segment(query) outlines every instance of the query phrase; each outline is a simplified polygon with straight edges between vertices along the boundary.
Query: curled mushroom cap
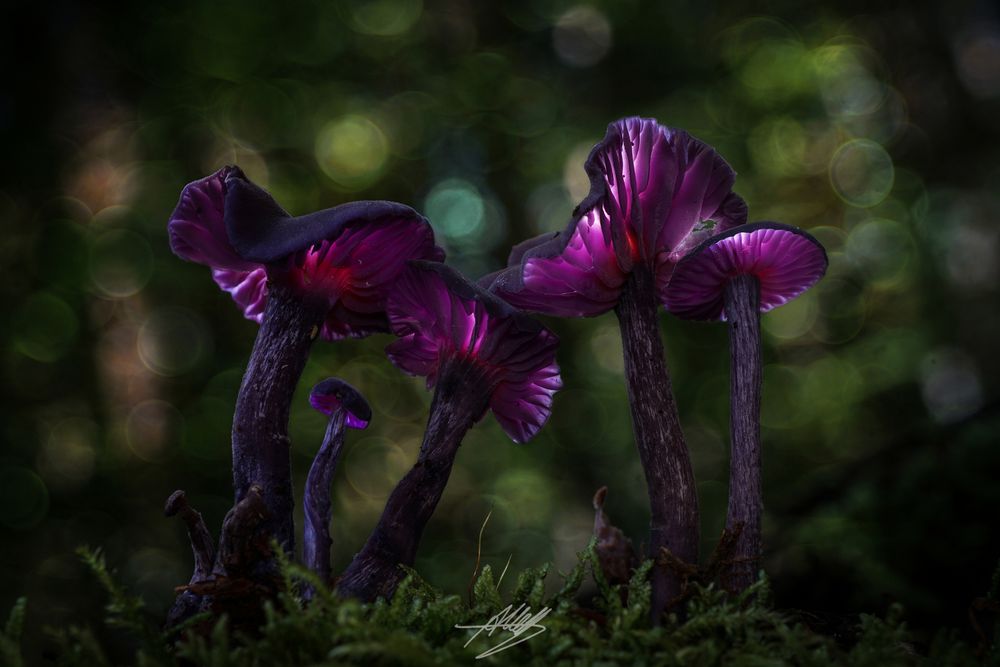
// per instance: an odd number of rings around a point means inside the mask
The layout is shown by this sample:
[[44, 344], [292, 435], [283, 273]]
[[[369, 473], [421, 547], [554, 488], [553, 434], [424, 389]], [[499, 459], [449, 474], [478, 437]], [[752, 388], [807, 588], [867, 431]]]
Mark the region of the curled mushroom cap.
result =
[[232, 246], [227, 233], [224, 220], [227, 183], [232, 179], [242, 179], [247, 178], [237, 166], [226, 166], [211, 175], [187, 184], [182, 190], [179, 201], [168, 222], [168, 231], [170, 246], [173, 252], [183, 259], [219, 269], [242, 271], [252, 270], [257, 264], [240, 256]]
[[801, 229], [775, 222], [759, 222], [740, 226], [704, 241], [678, 264], [667, 287], [665, 303], [668, 311], [683, 319], [704, 320], [726, 320], [724, 295], [726, 282], [737, 275], [753, 275], [760, 284], [760, 312], [766, 312], [795, 298], [813, 286], [825, 273], [828, 263], [826, 252], [816, 239]]
[[433, 387], [446, 360], [458, 359], [473, 365], [484, 373], [490, 392], [489, 406], [504, 430], [516, 442], [525, 442], [534, 436], [550, 416], [553, 395], [562, 385], [555, 357], [558, 339], [551, 331], [493, 294], [469, 282], [454, 270], [437, 262], [411, 261], [388, 296], [387, 312], [393, 332], [400, 338], [385, 349], [390, 360], [403, 371], [413, 375], [426, 376], [428, 387]]
[[714, 149], [683, 131], [659, 125], [654, 119], [632, 118], [612, 122], [603, 141], [595, 146], [584, 165], [592, 183], [589, 195], [578, 205], [567, 228], [556, 234], [546, 234], [516, 246], [508, 259], [509, 269], [494, 276], [492, 288], [516, 307], [566, 317], [595, 316], [612, 309], [618, 302], [623, 285], [636, 264], [643, 264], [654, 274], [660, 298], [676, 262], [706, 236], [746, 222], [746, 203], [732, 191], [736, 173]]
[[231, 295], [248, 319], [261, 323], [268, 295], [268, 281], [290, 286], [304, 298], [325, 301], [330, 308], [320, 331], [324, 338], [362, 337], [372, 333], [389, 331], [384, 311], [386, 292], [408, 259], [443, 260], [443, 250], [434, 244], [433, 231], [425, 218], [406, 205], [385, 201], [365, 201], [353, 202], [298, 217], [289, 216], [266, 191], [252, 183], [239, 168], [230, 166], [186, 186], [168, 224], [171, 247], [179, 257], [212, 267], [214, 281]]
[[359, 391], [345, 381], [338, 378], [328, 378], [314, 386], [309, 397], [310, 405], [319, 412], [329, 416], [340, 410], [345, 411], [345, 422], [348, 427], [358, 429], [366, 429], [372, 417], [371, 408]]

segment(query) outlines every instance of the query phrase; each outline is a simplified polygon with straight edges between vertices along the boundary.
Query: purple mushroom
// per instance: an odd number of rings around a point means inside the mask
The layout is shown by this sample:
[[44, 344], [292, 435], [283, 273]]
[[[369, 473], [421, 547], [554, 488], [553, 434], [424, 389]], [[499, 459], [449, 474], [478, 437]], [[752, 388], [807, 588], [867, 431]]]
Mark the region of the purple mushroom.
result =
[[558, 339], [546, 328], [491, 293], [471, 284], [456, 272], [440, 263], [412, 261], [389, 294], [387, 310], [393, 332], [400, 338], [385, 349], [391, 361], [406, 373], [427, 377], [427, 388], [435, 388], [427, 426], [416, 464], [395, 487], [372, 534], [339, 581], [338, 591], [365, 600], [391, 596], [404, 573], [397, 565], [412, 565], [421, 535], [443, 493], [459, 447], [466, 432], [491, 409], [504, 431], [517, 443], [531, 439], [549, 418], [554, 393], [562, 386], [555, 355]]
[[[566, 230], [533, 239], [513, 248], [508, 269], [494, 276], [491, 289], [517, 307], [564, 317], [597, 316], [614, 308], [621, 328], [627, 388], [636, 443], [647, 482], [651, 513], [650, 549], [657, 556], [664, 547], [683, 562], [697, 563], [699, 535], [697, 497], [693, 474], [671, 387], [657, 317], [664, 290], [677, 261], [706, 236], [746, 222], [746, 204], [731, 190], [736, 174], [714, 149], [684, 132], [661, 126], [653, 119], [629, 118], [610, 124], [605, 139], [593, 148], [584, 166], [591, 180], [591, 192], [577, 207]], [[680, 593], [681, 577], [662, 565], [653, 570], [652, 616], [655, 622], [671, 600]]]
[[261, 324], [237, 400], [232, 435], [234, 485], [237, 504], [254, 484], [260, 486], [269, 515], [261, 526], [290, 551], [294, 549], [292, 484], [287, 426], [291, 399], [316, 335], [329, 339], [363, 336], [388, 329], [384, 295], [409, 258], [443, 259], [443, 251], [434, 244], [433, 231], [425, 219], [406, 205], [377, 201], [354, 202], [295, 218], [286, 213], [268, 193], [249, 181], [238, 167], [226, 167], [212, 175], [186, 185], [168, 224], [171, 247], [178, 257], [210, 266], [217, 283], [232, 295], [246, 317]]
[[312, 407], [330, 417], [322, 444], [314, 459], [307, 477], [303, 503], [305, 520], [303, 539], [303, 563], [315, 572], [323, 582], [329, 582], [331, 572], [330, 559], [331, 541], [329, 531], [331, 516], [330, 489], [344, 441], [346, 428], [366, 429], [371, 419], [371, 409], [364, 397], [353, 386], [338, 378], [329, 378], [317, 384], [310, 394], [309, 400]]
[[[170, 517], [179, 515], [186, 525], [194, 559], [193, 573], [189, 581], [189, 585], [196, 584], [210, 580], [215, 556], [215, 546], [201, 514], [189, 505], [184, 490], [177, 490], [167, 499], [164, 509], [165, 516]], [[168, 613], [166, 627], [171, 628], [197, 612], [200, 601], [198, 596], [187, 590], [182, 590], [178, 596]]]
[[698, 320], [725, 320], [729, 322], [731, 366], [731, 442], [730, 487], [726, 529], [736, 535], [733, 555], [722, 582], [731, 591], [741, 591], [756, 580], [762, 551], [761, 530], [762, 511], [760, 425], [761, 359], [760, 314], [790, 301], [811, 287], [824, 275], [828, 263], [825, 251], [817, 240], [802, 230], [778, 223], [760, 222], [737, 227], [703, 242], [677, 265], [666, 291], [666, 307], [677, 317]]

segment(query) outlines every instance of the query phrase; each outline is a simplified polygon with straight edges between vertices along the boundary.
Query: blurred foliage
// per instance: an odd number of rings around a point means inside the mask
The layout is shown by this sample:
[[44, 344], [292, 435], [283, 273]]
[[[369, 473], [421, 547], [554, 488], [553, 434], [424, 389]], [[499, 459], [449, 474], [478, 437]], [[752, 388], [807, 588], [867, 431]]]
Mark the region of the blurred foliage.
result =
[[[931, 663], [944, 667], [970, 664], [979, 658], [992, 665], [1000, 658], [995, 645], [980, 654], [943, 633], [925, 659], [915, 653], [899, 607], [891, 607], [885, 619], [864, 613], [842, 626], [842, 636], [831, 638], [770, 608], [768, 580], [764, 577], [735, 599], [711, 587], [697, 589], [683, 620], [674, 615], [661, 627], [648, 627], [651, 560], [638, 567], [628, 586], [611, 586], [603, 579], [592, 540], [553, 597], [542, 596], [548, 567], [523, 571], [510, 595], [502, 595], [488, 565], [477, 578], [469, 603], [435, 589], [411, 569], [391, 601], [365, 604], [336, 597], [325, 590], [311, 572], [286, 561], [283, 565], [287, 585], [277, 601], [266, 602], [266, 621], [258, 636], [232, 635], [224, 617], [204, 634], [187, 629], [179, 639], [157, 634], [158, 621], [143, 617], [141, 602], [120, 587], [97, 553], [86, 552], [82, 555], [110, 596], [105, 623], [128, 631], [134, 644], [134, 656], [111, 660], [88, 629], [73, 626], [56, 634], [59, 648], [54, 661], [65, 667], [101, 667], [117, 664], [166, 667], [179, 664], [209, 667], [236, 667], [242, 665], [435, 665], [468, 664], [491, 649], [490, 665], [668, 665], [672, 666], [767, 665], [898, 667]], [[544, 632], [503, 649], [502, 642], [511, 638], [509, 631], [458, 631], [456, 625], [480, 627], [510, 600], [506, 609], [548, 613], [539, 622]], [[586, 608], [573, 601], [586, 575], [593, 575], [599, 589]], [[307, 605], [294, 593], [301, 580], [321, 592]], [[23, 613], [23, 600], [12, 612], [12, 619]], [[177, 657], [165, 651], [172, 644]]]
[[[0, 131], [9, 158], [0, 163], [0, 285], [7, 309], [0, 335], [3, 405], [0, 417], [0, 609], [28, 595], [27, 645], [37, 647], [43, 622], [62, 627], [99, 607], [73, 553], [78, 544], [99, 544], [151, 610], [162, 611], [191, 568], [182, 527], [161, 517], [162, 501], [181, 487], [215, 531], [230, 504], [229, 435], [234, 398], [256, 329], [211, 282], [208, 270], [170, 255], [164, 225], [183, 184], [234, 161], [295, 214], [357, 198], [386, 198], [411, 203], [428, 214], [454, 265], [473, 276], [501, 266], [510, 245], [538, 232], [561, 228], [586, 189], [582, 161], [609, 121], [628, 114], [651, 116], [714, 144], [739, 172], [736, 188], [750, 203], [751, 219], [775, 219], [807, 228], [824, 242], [832, 259], [828, 276], [808, 295], [765, 316], [764, 462], [766, 565], [779, 606], [843, 613], [883, 610], [900, 600], [918, 633], [949, 624], [968, 634], [967, 611], [1000, 554], [998, 411], [999, 168], [1000, 18], [987, 3], [770, 2], [767, 15], [748, 14], [740, 2], [379, 0], [284, 3], [191, 2], [106, 7], [58, 1], [47, 6], [16, 1], [6, 7], [0, 48], [19, 71], [0, 92]], [[496, 567], [511, 557], [515, 570], [547, 560], [568, 569], [591, 531], [590, 496], [601, 484], [610, 486], [610, 515], [638, 542], [646, 532], [646, 493], [631, 438], [616, 322], [610, 317], [546, 322], [560, 335], [565, 385], [548, 426], [528, 445], [512, 446], [489, 416], [468, 435], [440, 507], [424, 536], [416, 570], [443, 591], [463, 591], [473, 569], [479, 525], [493, 508], [482, 557]], [[399, 374], [382, 355], [388, 335], [316, 346], [292, 413], [293, 457], [299, 485], [322, 436], [323, 420], [305, 402], [308, 386], [333, 373], [362, 389], [376, 412], [371, 428], [350, 437], [334, 487], [334, 567], [342, 567], [363, 542], [393, 485], [415, 458], [430, 397], [419, 381]], [[699, 484], [706, 555], [722, 528], [727, 484], [728, 357], [725, 328], [663, 316], [669, 361]]]

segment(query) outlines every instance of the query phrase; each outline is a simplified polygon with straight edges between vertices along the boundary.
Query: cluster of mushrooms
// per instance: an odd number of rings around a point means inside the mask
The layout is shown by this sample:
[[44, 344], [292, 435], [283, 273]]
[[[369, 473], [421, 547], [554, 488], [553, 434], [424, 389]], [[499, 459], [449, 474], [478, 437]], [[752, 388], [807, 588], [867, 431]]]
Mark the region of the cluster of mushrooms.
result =
[[682, 131], [661, 126], [653, 119], [629, 118], [611, 124], [584, 164], [592, 186], [565, 229], [514, 246], [506, 268], [473, 282], [445, 264], [429, 221], [408, 206], [387, 201], [359, 201], [294, 218], [235, 166], [186, 185], [168, 224], [171, 247], [180, 258], [210, 266], [214, 280], [260, 328], [237, 398], [232, 434], [235, 505], [225, 517], [217, 548], [202, 519], [179, 490], [168, 500], [166, 512], [184, 518], [196, 560], [190, 584], [182, 586], [167, 623], [176, 624], [199, 611], [225, 612], [251, 623], [261, 597], [274, 594], [279, 576], [274, 543], [294, 558], [295, 540], [288, 422], [292, 397], [316, 337], [334, 340], [388, 331], [397, 337], [385, 350], [390, 361], [405, 373], [425, 377], [434, 394], [418, 460], [392, 491], [377, 525], [345, 571], [335, 578], [330, 565], [331, 484], [348, 429], [365, 429], [373, 415], [365, 398], [345, 381], [332, 377], [314, 386], [309, 401], [330, 420], [308, 475], [304, 495], [303, 563], [339, 594], [367, 600], [391, 596], [417, 552], [421, 535], [442, 495], [464, 434], [490, 410], [513, 441], [527, 442], [544, 426], [562, 382], [556, 360], [557, 336], [527, 313], [593, 318], [613, 309], [619, 320], [634, 435], [648, 489], [651, 519], [648, 549], [657, 562], [653, 570], [652, 622], [682, 596], [683, 576], [674, 563], [698, 563], [699, 514], [694, 477], [671, 386], [657, 319], [660, 306], [679, 318], [729, 321], [731, 350], [731, 476], [726, 529], [733, 545], [722, 580], [728, 589], [739, 592], [755, 580], [761, 559], [760, 406], [761, 370], [760, 313], [791, 300], [819, 281], [828, 266], [825, 252], [816, 239], [800, 229], [772, 222], [746, 223], [747, 204], [732, 191], [736, 173], [713, 148]]

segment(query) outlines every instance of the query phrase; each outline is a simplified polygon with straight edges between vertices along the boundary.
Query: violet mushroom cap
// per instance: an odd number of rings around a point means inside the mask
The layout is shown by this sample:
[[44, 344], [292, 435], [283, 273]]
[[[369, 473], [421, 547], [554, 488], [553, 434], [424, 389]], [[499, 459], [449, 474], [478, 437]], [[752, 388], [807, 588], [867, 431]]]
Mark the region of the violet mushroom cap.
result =
[[586, 198], [576, 207], [566, 228], [562, 232], [544, 234], [515, 246], [508, 259], [508, 269], [487, 278], [487, 286], [518, 308], [565, 317], [597, 316], [615, 307], [628, 275], [637, 264], [645, 264], [653, 274], [660, 300], [674, 266], [689, 250], [710, 235], [744, 223], [748, 212], [744, 200], [732, 191], [736, 173], [713, 148], [681, 130], [661, 126], [653, 119], [630, 117], [609, 124], [605, 138], [593, 148], [584, 165], [592, 186]]
[[171, 249], [182, 258], [212, 267], [214, 281], [232, 296], [246, 318], [261, 323], [266, 305], [269, 280], [278, 280], [304, 295], [325, 298], [330, 308], [319, 333], [328, 341], [389, 331], [384, 311], [385, 294], [407, 259], [444, 260], [444, 251], [434, 244], [433, 230], [425, 218], [406, 205], [387, 201], [362, 201], [349, 203], [297, 217], [291, 216], [265, 191], [250, 181], [238, 167], [226, 166], [210, 176], [186, 185], [168, 224]]
[[455, 270], [438, 262], [412, 260], [388, 296], [387, 311], [392, 329], [399, 339], [385, 348], [387, 355], [394, 364], [408, 374], [426, 377], [428, 389], [435, 386], [439, 369], [447, 358], [462, 358], [486, 370], [494, 387], [489, 398], [489, 407], [506, 433], [518, 444], [528, 441], [540, 430], [550, 415], [553, 395], [563, 386], [555, 358], [558, 339], [550, 330], [491, 292], [471, 283]]
[[725, 320], [725, 285], [734, 276], [747, 274], [756, 277], [760, 286], [759, 311], [765, 312], [784, 304], [800, 295], [811, 287], [824, 275], [828, 265], [828, 259], [824, 248], [813, 236], [798, 228], [777, 222], [763, 221], [739, 226], [704, 241], [677, 265], [667, 288], [665, 301], [668, 311], [681, 319], [702, 320]]
[[372, 416], [371, 408], [359, 391], [345, 381], [338, 378], [328, 378], [314, 386], [309, 397], [309, 402], [312, 407], [321, 413], [330, 416], [339, 410], [343, 410], [345, 414], [345, 423], [347, 427], [358, 429], [364, 429], [368, 426]]

